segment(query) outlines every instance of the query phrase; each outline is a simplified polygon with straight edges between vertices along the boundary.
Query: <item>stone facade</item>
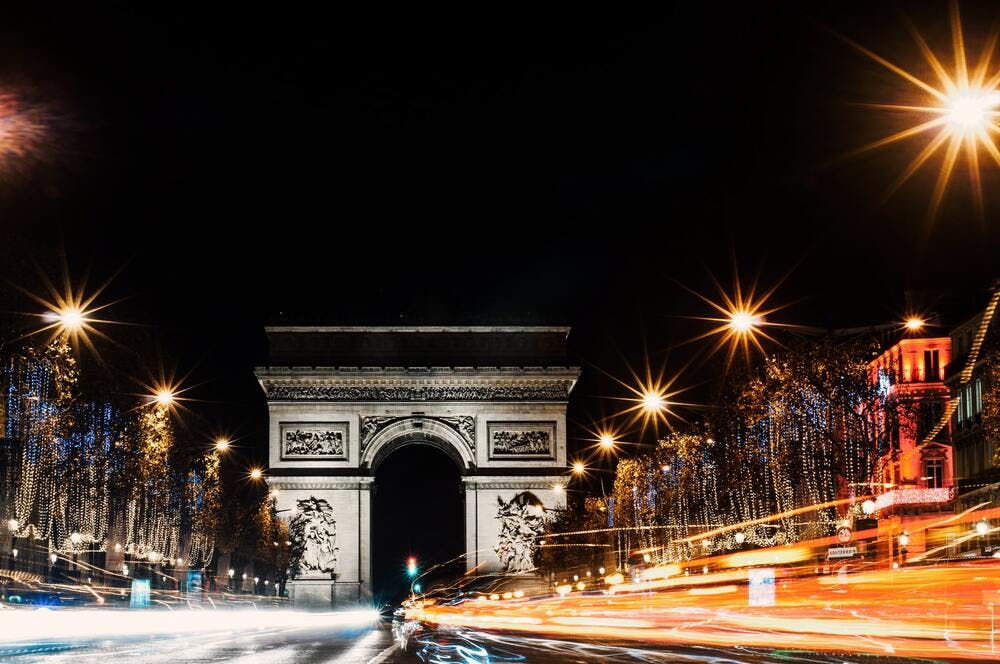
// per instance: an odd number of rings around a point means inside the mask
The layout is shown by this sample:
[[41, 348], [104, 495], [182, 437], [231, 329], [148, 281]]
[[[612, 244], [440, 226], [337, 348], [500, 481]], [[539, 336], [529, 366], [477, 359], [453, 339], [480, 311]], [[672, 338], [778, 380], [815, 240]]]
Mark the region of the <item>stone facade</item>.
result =
[[[321, 556], [336, 556], [332, 571], [306, 570], [290, 586], [296, 604], [319, 606], [365, 603], [371, 599], [371, 487], [378, 465], [402, 445], [427, 444], [445, 452], [459, 467], [465, 488], [465, 535], [468, 569], [523, 571], [530, 561], [532, 533], [544, 511], [564, 507], [564, 492], [556, 489], [565, 483], [566, 453], [566, 402], [580, 370], [567, 366], [493, 366], [489, 362], [491, 346], [498, 348], [494, 362], [516, 356], [521, 361], [535, 357], [546, 362], [561, 356], [554, 339], [566, 340], [567, 328], [282, 328], [267, 328], [270, 337], [279, 339], [281, 351], [297, 359], [295, 338], [301, 334], [305, 350], [319, 348], [331, 354], [330, 359], [312, 358], [318, 364], [328, 362], [330, 366], [257, 368], [257, 375], [268, 401], [270, 424], [269, 484], [276, 489], [279, 513], [292, 520], [303, 501], [326, 501], [335, 529], [324, 523], [320, 530], [335, 530], [335, 545], [327, 546]], [[453, 348], [453, 366], [402, 367], [396, 348], [419, 357], [424, 344], [440, 359], [443, 349]], [[335, 366], [337, 348], [349, 348], [360, 366]], [[474, 359], [484, 366], [464, 366]]]

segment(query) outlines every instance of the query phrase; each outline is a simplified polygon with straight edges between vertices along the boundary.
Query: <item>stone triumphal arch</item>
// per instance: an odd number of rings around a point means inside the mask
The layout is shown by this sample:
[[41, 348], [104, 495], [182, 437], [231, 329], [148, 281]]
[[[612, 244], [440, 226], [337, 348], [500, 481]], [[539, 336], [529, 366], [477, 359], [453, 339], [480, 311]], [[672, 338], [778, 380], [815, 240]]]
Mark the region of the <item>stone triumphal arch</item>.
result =
[[567, 364], [565, 327], [267, 327], [270, 350], [269, 366], [256, 369], [267, 398], [270, 424], [268, 482], [277, 491], [278, 512], [286, 518], [303, 554], [290, 593], [296, 603], [320, 606], [365, 603], [371, 599], [371, 490], [376, 468], [393, 451], [405, 445], [429, 445], [444, 451], [461, 470], [465, 501], [465, 547], [469, 569], [520, 571], [530, 569], [536, 544], [531, 532], [540, 528], [547, 511], [563, 507], [566, 459], [566, 404], [580, 370]]

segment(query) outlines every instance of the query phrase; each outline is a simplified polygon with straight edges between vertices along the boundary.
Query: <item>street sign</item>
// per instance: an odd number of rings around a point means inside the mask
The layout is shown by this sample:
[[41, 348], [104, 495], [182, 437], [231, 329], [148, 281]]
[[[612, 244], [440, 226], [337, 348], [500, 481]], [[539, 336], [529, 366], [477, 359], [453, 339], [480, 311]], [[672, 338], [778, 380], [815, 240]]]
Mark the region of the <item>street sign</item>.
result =
[[150, 579], [133, 579], [131, 585], [130, 608], [148, 608], [150, 604]]
[[853, 532], [851, 528], [847, 526], [842, 526], [837, 529], [836, 536], [838, 542], [842, 544], [846, 544], [850, 542], [853, 538]]
[[186, 587], [187, 592], [196, 594], [202, 591], [203, 580], [201, 571], [190, 570], [187, 572]]
[[749, 589], [749, 606], [774, 606], [775, 602], [775, 576], [773, 568], [753, 568], [748, 571]]
[[853, 557], [853, 556], [857, 555], [857, 547], [829, 547], [827, 557], [828, 559]]

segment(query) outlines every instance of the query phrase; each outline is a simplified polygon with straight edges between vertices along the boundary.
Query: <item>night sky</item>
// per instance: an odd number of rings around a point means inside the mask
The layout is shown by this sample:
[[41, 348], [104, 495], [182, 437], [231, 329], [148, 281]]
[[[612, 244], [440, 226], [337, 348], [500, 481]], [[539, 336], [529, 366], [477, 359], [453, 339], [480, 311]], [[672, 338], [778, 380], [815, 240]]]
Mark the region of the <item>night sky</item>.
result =
[[[967, 167], [961, 162], [941, 213], [931, 222], [925, 218], [936, 168], [926, 168], [884, 203], [882, 195], [923, 142], [915, 141], [838, 162], [836, 157], [900, 128], [898, 117], [856, 102], [891, 102], [911, 88], [833, 35], [840, 32], [929, 77], [897, 5], [868, 2], [779, 3], [678, 3], [661, 14], [543, 13], [536, 8], [378, 10], [363, 14], [290, 5], [220, 10], [172, 3], [150, 10], [122, 3], [0, 15], [0, 90], [45, 128], [25, 155], [0, 161], [0, 253], [6, 330], [26, 323], [17, 313], [38, 310], [9, 284], [42, 292], [36, 268], [58, 281], [64, 266], [77, 284], [89, 270], [90, 286], [112, 279], [98, 302], [116, 302], [106, 317], [139, 325], [153, 342], [143, 347], [147, 362], [187, 376], [192, 415], [206, 430], [235, 432], [248, 459], [266, 460], [264, 400], [251, 371], [267, 357], [263, 325], [277, 321], [352, 324], [572, 324], [571, 348], [579, 363], [627, 379], [627, 365], [681, 368], [700, 345], [675, 346], [704, 330], [705, 306], [677, 283], [713, 296], [710, 273], [729, 285], [735, 265], [768, 286], [787, 276], [774, 297], [785, 321], [831, 328], [897, 321], [904, 312], [904, 290], [916, 290], [950, 324], [972, 313], [1000, 268], [997, 168], [985, 169], [986, 219], [971, 213]], [[599, 396], [621, 396], [621, 390], [590, 368], [570, 405], [573, 422], [587, 424], [610, 408]], [[945, 54], [950, 44], [946, 3], [906, 4], [906, 16]], [[975, 53], [998, 14], [994, 5], [962, 2], [970, 52]], [[703, 385], [706, 371], [692, 368], [679, 384]], [[105, 329], [113, 339], [129, 333], [118, 326]]]

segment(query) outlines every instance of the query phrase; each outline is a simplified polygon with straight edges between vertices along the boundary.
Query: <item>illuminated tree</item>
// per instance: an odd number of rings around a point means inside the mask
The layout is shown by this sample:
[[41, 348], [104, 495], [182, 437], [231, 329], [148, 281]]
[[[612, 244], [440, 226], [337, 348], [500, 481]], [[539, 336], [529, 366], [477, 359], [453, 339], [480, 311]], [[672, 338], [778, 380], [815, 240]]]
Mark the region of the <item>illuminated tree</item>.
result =
[[[878, 347], [870, 339], [825, 337], [790, 341], [784, 348], [729, 374], [704, 422], [666, 435], [652, 452], [619, 462], [611, 503], [620, 552], [648, 551], [653, 559], [678, 560], [739, 546], [732, 533], [713, 539], [697, 540], [700, 532], [868, 492], [874, 462], [900, 422], [900, 404], [887, 403], [879, 385], [871, 380], [868, 366]], [[806, 520], [799, 516], [745, 529], [742, 536], [752, 544], [771, 545], [829, 533], [839, 519], [835, 509], [822, 509]]]
[[40, 349], [26, 344], [9, 353], [0, 370], [0, 417], [5, 442], [0, 451], [0, 517], [17, 520], [16, 536], [44, 541], [50, 550], [102, 550], [114, 543], [131, 556], [174, 560], [181, 558], [194, 567], [204, 565], [212, 556], [216, 512], [219, 504], [218, 461], [178, 445], [176, 431], [169, 412], [162, 408], [118, 403], [108, 394], [118, 391], [101, 382], [109, 379], [105, 373], [84, 380], [70, 346], [61, 338]]

